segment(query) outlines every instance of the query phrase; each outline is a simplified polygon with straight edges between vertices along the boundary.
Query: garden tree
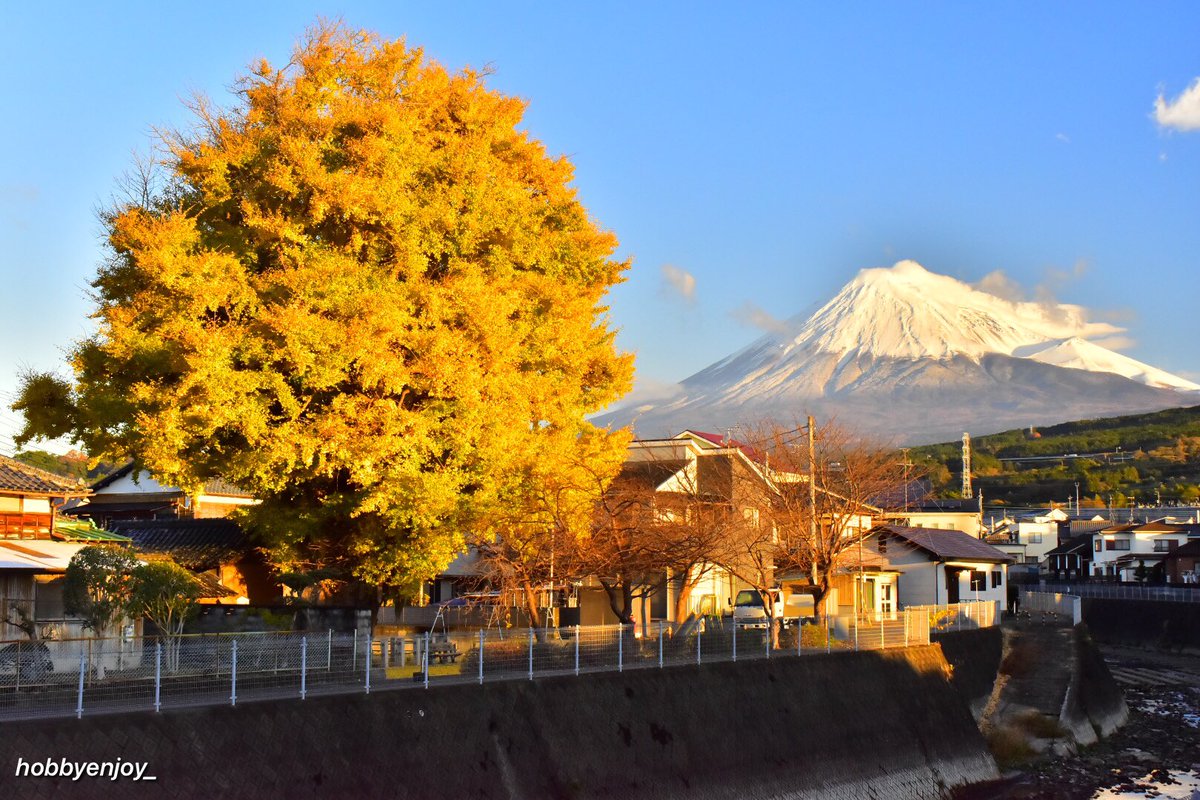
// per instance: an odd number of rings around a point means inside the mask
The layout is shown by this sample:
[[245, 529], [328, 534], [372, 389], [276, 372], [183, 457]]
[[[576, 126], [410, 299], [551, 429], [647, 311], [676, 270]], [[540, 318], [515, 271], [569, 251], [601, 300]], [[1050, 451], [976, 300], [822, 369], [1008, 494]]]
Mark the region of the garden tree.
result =
[[633, 358], [617, 353], [602, 302], [628, 264], [612, 259], [617, 240], [593, 224], [571, 186], [572, 166], [519, 129], [524, 102], [487, 89], [476, 71], [451, 73], [414, 48], [336, 24], [321, 24], [307, 34], [282, 69], [261, 61], [239, 84], [232, 109], [197, 100], [195, 127], [162, 135], [164, 178], [150, 190], [134, 192], [104, 216], [111, 254], [94, 281], [97, 332], [73, 348], [71, 383], [45, 374], [26, 375], [16, 408], [27, 416], [19, 441], [69, 432], [93, 458], [132, 459], [159, 479], [192, 491], [216, 475], [252, 491], [263, 503], [246, 510], [247, 524], [268, 542], [281, 572], [338, 569], [370, 593], [434, 576], [464, 547], [466, 534], [515, 499], [531, 500], [551, 490], [529, 484], [557, 474], [558, 463], [621, 453], [625, 440], [596, 429], [583, 419], [628, 391]]
[[894, 449], [861, 438], [852, 431], [833, 422], [812, 429], [811, 455], [807, 429], [767, 422], [751, 430], [745, 437], [765, 453], [772, 477], [773, 495], [761, 505], [770, 508], [771, 525], [762, 527], [772, 530], [777, 541], [773, 549], [776, 574], [797, 573], [807, 576], [818, 615], [837, 571], [853, 564], [854, 551], [880, 511], [903, 505], [903, 491], [906, 481], [919, 477]]
[[64, 609], [67, 613], [81, 618], [85, 627], [91, 629], [96, 637], [102, 637], [123, 618], [130, 614], [133, 584], [132, 575], [139, 562], [129, 550], [121, 547], [92, 545], [80, 549], [70, 560], [65, 572], [63, 588]]
[[153, 622], [164, 639], [167, 669], [174, 672], [179, 666], [179, 637], [187, 620], [199, 610], [196, 601], [202, 594], [200, 584], [190, 572], [172, 561], [163, 560], [143, 563], [134, 568], [131, 575], [130, 600], [130, 610], [146, 617]]
[[630, 434], [624, 430], [614, 433], [592, 430], [570, 443], [550, 437], [540, 445], [569, 448], [569, 452], [550, 452], [532, 447], [523, 453], [518, 472], [508, 483], [508, 490], [490, 514], [480, 519], [472, 531], [472, 541], [485, 581], [501, 589], [503, 596], [516, 595], [532, 626], [540, 629], [547, 621], [542, 614], [544, 591], [567, 577], [584, 576], [593, 530], [594, 513], [605, 489], [621, 467]]

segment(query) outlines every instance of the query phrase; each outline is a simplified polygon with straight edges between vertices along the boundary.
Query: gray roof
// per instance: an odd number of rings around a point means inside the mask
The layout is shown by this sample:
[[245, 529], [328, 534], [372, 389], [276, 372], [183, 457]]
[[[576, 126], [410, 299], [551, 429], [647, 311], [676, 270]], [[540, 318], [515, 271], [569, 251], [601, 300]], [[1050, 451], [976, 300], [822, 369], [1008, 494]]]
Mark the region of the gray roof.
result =
[[255, 550], [254, 545], [236, 522], [223, 518], [113, 522], [111, 528], [133, 540], [133, 545], [139, 552], [170, 555], [175, 561], [189, 570], [200, 571], [214, 569], [225, 563], [235, 562]]
[[898, 538], [903, 539], [928, 552], [940, 560], [955, 559], [1001, 563], [1014, 561], [1013, 557], [986, 543], [961, 531], [915, 527], [888, 525], [875, 529], [879, 532], [885, 531]]
[[31, 466], [5, 456], [0, 456], [0, 491], [14, 493], [59, 496], [67, 495], [84, 496], [90, 492], [80, 483]]

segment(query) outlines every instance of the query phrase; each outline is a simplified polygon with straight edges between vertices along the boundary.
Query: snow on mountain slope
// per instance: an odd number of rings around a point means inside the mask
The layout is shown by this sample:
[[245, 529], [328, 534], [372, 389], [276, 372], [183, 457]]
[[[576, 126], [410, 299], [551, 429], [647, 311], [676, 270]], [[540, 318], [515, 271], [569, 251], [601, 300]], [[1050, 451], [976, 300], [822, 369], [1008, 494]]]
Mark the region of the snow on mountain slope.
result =
[[1023, 353], [1023, 357], [1058, 366], [1095, 372], [1108, 372], [1126, 377], [1149, 386], [1200, 392], [1200, 385], [1150, 366], [1077, 337], [1028, 353]]

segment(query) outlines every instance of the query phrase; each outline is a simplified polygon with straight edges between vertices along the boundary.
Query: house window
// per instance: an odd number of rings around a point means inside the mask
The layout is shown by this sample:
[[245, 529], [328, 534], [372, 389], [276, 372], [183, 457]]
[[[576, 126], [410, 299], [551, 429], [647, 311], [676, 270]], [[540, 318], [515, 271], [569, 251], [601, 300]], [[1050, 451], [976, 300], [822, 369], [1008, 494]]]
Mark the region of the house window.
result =
[[1042, 543], [1043, 539], [1041, 533], [1030, 533], [1028, 537], [1028, 542], [1032, 544], [1038, 544]]
[[1168, 552], [1178, 547], [1178, 540], [1170, 539], [1160, 539], [1154, 541], [1154, 552]]
[[1033, 556], [1027, 555], [1025, 558], [1025, 564], [1038, 564], [1039, 560], [1037, 556]]
[[987, 576], [986, 572], [979, 570], [973, 570], [971, 573], [970, 588], [973, 591], [985, 591], [987, 588]]
[[1101, 552], [1103, 548], [1103, 539], [1097, 538], [1094, 543], [1094, 552]]
[[1127, 538], [1122, 538], [1120, 539], [1106, 539], [1106, 550], [1111, 551], [1130, 551], [1130, 540]]
[[1002, 572], [999, 570], [994, 570], [991, 574], [992, 578], [991, 581], [991, 588], [997, 588], [1001, 585], [1002, 581]]

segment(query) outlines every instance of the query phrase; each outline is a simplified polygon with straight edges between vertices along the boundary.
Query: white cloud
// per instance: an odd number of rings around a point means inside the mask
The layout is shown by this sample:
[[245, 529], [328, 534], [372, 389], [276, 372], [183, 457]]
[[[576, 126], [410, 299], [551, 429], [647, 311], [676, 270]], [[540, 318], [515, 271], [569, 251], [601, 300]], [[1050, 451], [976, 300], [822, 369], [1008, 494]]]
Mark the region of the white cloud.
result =
[[1069, 136], [1064, 133], [1058, 132], [1055, 137], [1059, 141], [1067, 144], [1071, 144], [1071, 140]]
[[790, 327], [787, 322], [776, 318], [764, 309], [748, 301], [730, 313], [731, 317], [743, 325], [756, 328], [765, 332], [782, 334], [790, 332]]
[[1154, 118], [1160, 127], [1186, 131], [1200, 130], [1200, 76], [1193, 81], [1192, 85], [1171, 101], [1167, 101], [1161, 91], [1155, 101]]
[[693, 304], [695, 300], [696, 280], [692, 274], [681, 268], [670, 264], [664, 264], [661, 268], [661, 273], [663, 280], [664, 293], [677, 295], [689, 304]]
[[1002, 270], [997, 269], [987, 274], [981, 280], [974, 284], [974, 288], [1000, 298], [1014, 302], [1023, 302], [1027, 296], [1025, 290]]

